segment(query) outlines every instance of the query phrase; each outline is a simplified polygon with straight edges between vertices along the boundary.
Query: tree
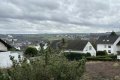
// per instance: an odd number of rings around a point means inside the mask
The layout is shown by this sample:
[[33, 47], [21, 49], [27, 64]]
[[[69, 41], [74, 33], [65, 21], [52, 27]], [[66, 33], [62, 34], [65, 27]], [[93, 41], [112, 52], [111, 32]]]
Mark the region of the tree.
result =
[[[84, 58], [78, 61], [75, 60], [71, 61], [67, 59], [66, 58], [65, 56], [57, 54], [52, 51], [50, 47], [50, 43], [48, 43], [48, 48], [43, 50], [44, 54], [40, 55], [40, 56], [33, 59], [29, 59], [29, 64], [26, 58], [22, 59], [19, 55], [19, 58], [21, 58], [21, 61], [18, 61], [14, 60], [14, 57], [10, 56], [13, 65], [14, 65], [13, 67], [9, 68], [6, 70], [0, 70], [0, 80], [80, 80], [80, 79], [83, 74], [85, 70], [85, 60]], [[27, 55], [31, 56], [36, 55], [37, 51], [36, 49], [32, 47], [28, 47], [25, 52], [25, 55]]]
[[39, 44], [41, 49], [40, 48], [40, 53], [44, 54], [44, 45], [45, 44], [41, 43]]
[[33, 47], [28, 47], [25, 51], [25, 53], [24, 51], [25, 56], [33, 57], [37, 55], [38, 53], [37, 49]]
[[[63, 56], [56, 54], [52, 53], [54, 54], [49, 54], [49, 58], [47, 58], [45, 59], [46, 54], [45, 56], [44, 54], [39, 57], [34, 59], [35, 60], [31, 59], [30, 60], [30, 64], [25, 61], [21, 62], [20, 63], [19, 61], [20, 65], [16, 62], [17, 63], [12, 63], [15, 65], [17, 66], [11, 68], [7, 70], [7, 73], [3, 73], [5, 74], [3, 75], [8, 74], [5, 76], [10, 78], [10, 80], [80, 80], [80, 79], [83, 74], [85, 70], [85, 59], [82, 59], [78, 61], [74, 60], [75, 61], [70, 61]], [[47, 54], [49, 53], [49, 49], [47, 49]], [[47, 60], [47, 64], [46, 62]], [[49, 64], [48, 62], [49, 60]], [[46, 50], [45, 51], [46, 53]]]
[[110, 35], [111, 36], [117, 36], [117, 35], [113, 30]]
[[66, 42], [64, 38], [62, 38], [61, 43], [61, 47], [63, 50], [66, 46]]

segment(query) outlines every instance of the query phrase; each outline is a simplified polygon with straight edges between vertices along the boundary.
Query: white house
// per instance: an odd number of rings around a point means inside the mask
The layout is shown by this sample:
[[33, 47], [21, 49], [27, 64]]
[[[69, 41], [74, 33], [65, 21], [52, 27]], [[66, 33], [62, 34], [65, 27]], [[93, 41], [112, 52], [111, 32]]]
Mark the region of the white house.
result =
[[1, 39], [0, 40], [0, 52], [7, 51], [12, 48], [11, 46]]
[[6, 52], [0, 52], [0, 68], [8, 68], [12, 66], [12, 61], [10, 60], [10, 56], [14, 56], [14, 59], [18, 61], [19, 61], [18, 57], [20, 54], [22, 60], [24, 58], [23, 53], [24, 52], [14, 52], [8, 51]]
[[[82, 53], [89, 53], [93, 56], [96, 56], [96, 51], [92, 44], [88, 41], [86, 40], [68, 40], [66, 45], [65, 52], [69, 52]], [[54, 41], [53, 41], [51, 45], [53, 47], [51, 48], [57, 49], [59, 47], [60, 41], [58, 40]]]
[[105, 51], [109, 54], [118, 54], [120, 51], [120, 37], [117, 35], [112, 35], [112, 32], [110, 35], [98, 37], [100, 38], [97, 40], [97, 51]]
[[68, 40], [67, 42], [67, 46], [65, 52], [69, 52], [82, 53], [89, 53], [93, 56], [96, 56], [96, 51], [92, 44], [88, 41], [86, 40]]

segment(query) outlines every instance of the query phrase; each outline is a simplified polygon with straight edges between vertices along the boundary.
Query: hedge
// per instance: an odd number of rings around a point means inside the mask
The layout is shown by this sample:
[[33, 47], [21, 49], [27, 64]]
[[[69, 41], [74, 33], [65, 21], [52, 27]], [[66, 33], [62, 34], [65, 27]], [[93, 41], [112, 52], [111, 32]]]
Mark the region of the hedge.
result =
[[95, 58], [91, 57], [87, 57], [89, 58], [85, 58], [89, 61], [115, 61], [111, 58], [101, 58], [93, 57]]
[[97, 51], [96, 56], [104, 56], [108, 55], [106, 51]]
[[83, 57], [87, 57], [85, 58], [89, 61], [116, 61], [117, 59], [117, 55], [106, 55], [102, 56], [104, 55], [100, 56], [92, 57], [90, 53], [85, 53], [87, 54], [83, 53], [65, 53], [65, 57], [69, 60], [79, 60], [83, 58]]
[[86, 53], [65, 53], [65, 57], [69, 60], [79, 60], [83, 58], [84, 57], [90, 57], [92, 55], [89, 53], [84, 54]]
[[117, 61], [117, 55], [109, 55], [105, 56], [102, 56], [90, 57], [85, 58], [89, 61]]

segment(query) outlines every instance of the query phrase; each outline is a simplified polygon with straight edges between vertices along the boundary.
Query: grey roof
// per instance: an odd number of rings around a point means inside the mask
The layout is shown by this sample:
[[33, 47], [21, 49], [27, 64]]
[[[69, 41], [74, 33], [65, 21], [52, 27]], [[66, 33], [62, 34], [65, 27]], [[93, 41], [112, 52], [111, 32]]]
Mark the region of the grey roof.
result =
[[66, 49], [69, 50], [69, 49], [74, 50], [83, 50], [88, 42], [87, 40], [69, 40], [67, 41], [67, 45]]
[[[66, 41], [66, 45], [65, 49], [68, 50], [83, 50], [86, 45], [88, 42], [87, 40], [68, 40]], [[52, 41], [51, 46], [53, 49], [56, 49], [60, 47], [61, 41], [59, 40], [54, 40], [56, 41]]]
[[4, 44], [7, 48], [7, 49], [11, 49], [13, 47], [7, 43], [1, 39], [0, 38], [0, 42]]
[[111, 35], [107, 35], [109, 36], [103, 36], [99, 37], [98, 41], [97, 39], [97, 44], [114, 44], [114, 43], [118, 38], [120, 36], [114, 35], [115, 36]]

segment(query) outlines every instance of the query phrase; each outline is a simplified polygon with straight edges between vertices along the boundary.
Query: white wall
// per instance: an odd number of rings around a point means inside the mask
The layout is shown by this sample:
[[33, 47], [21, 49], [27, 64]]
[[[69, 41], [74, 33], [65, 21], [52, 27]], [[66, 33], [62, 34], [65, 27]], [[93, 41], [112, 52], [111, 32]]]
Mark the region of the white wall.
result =
[[120, 51], [120, 46], [117, 46], [117, 51]]
[[[96, 56], [96, 50], [95, 49], [89, 41], [83, 50], [83, 53], [89, 53], [93, 56]], [[88, 48], [91, 46], [91, 49]]]
[[7, 51], [7, 47], [2, 43], [0, 41], [0, 51]]
[[23, 57], [23, 53], [21, 52], [13, 52], [7, 51], [9, 52], [0, 52], [0, 68], [7, 68], [12, 66], [12, 61], [10, 59], [10, 55], [13, 56], [14, 56], [15, 60], [19, 61], [18, 60], [18, 55], [22, 55], [20, 56]]
[[[97, 51], [105, 51], [106, 50], [108, 54], [113, 54], [114, 52], [113, 48], [114, 46], [115, 45], [107, 44], [97, 44]], [[108, 50], [111, 50], [111, 53], [108, 53]], [[107, 47], [110, 46], [111, 46], [111, 48]]]
[[120, 37], [115, 41], [113, 49], [115, 54], [117, 54], [117, 51], [120, 51], [120, 49], [117, 45], [120, 40]]
[[66, 50], [63, 52], [68, 52], [79, 53], [83, 53], [83, 51], [71, 50]]

